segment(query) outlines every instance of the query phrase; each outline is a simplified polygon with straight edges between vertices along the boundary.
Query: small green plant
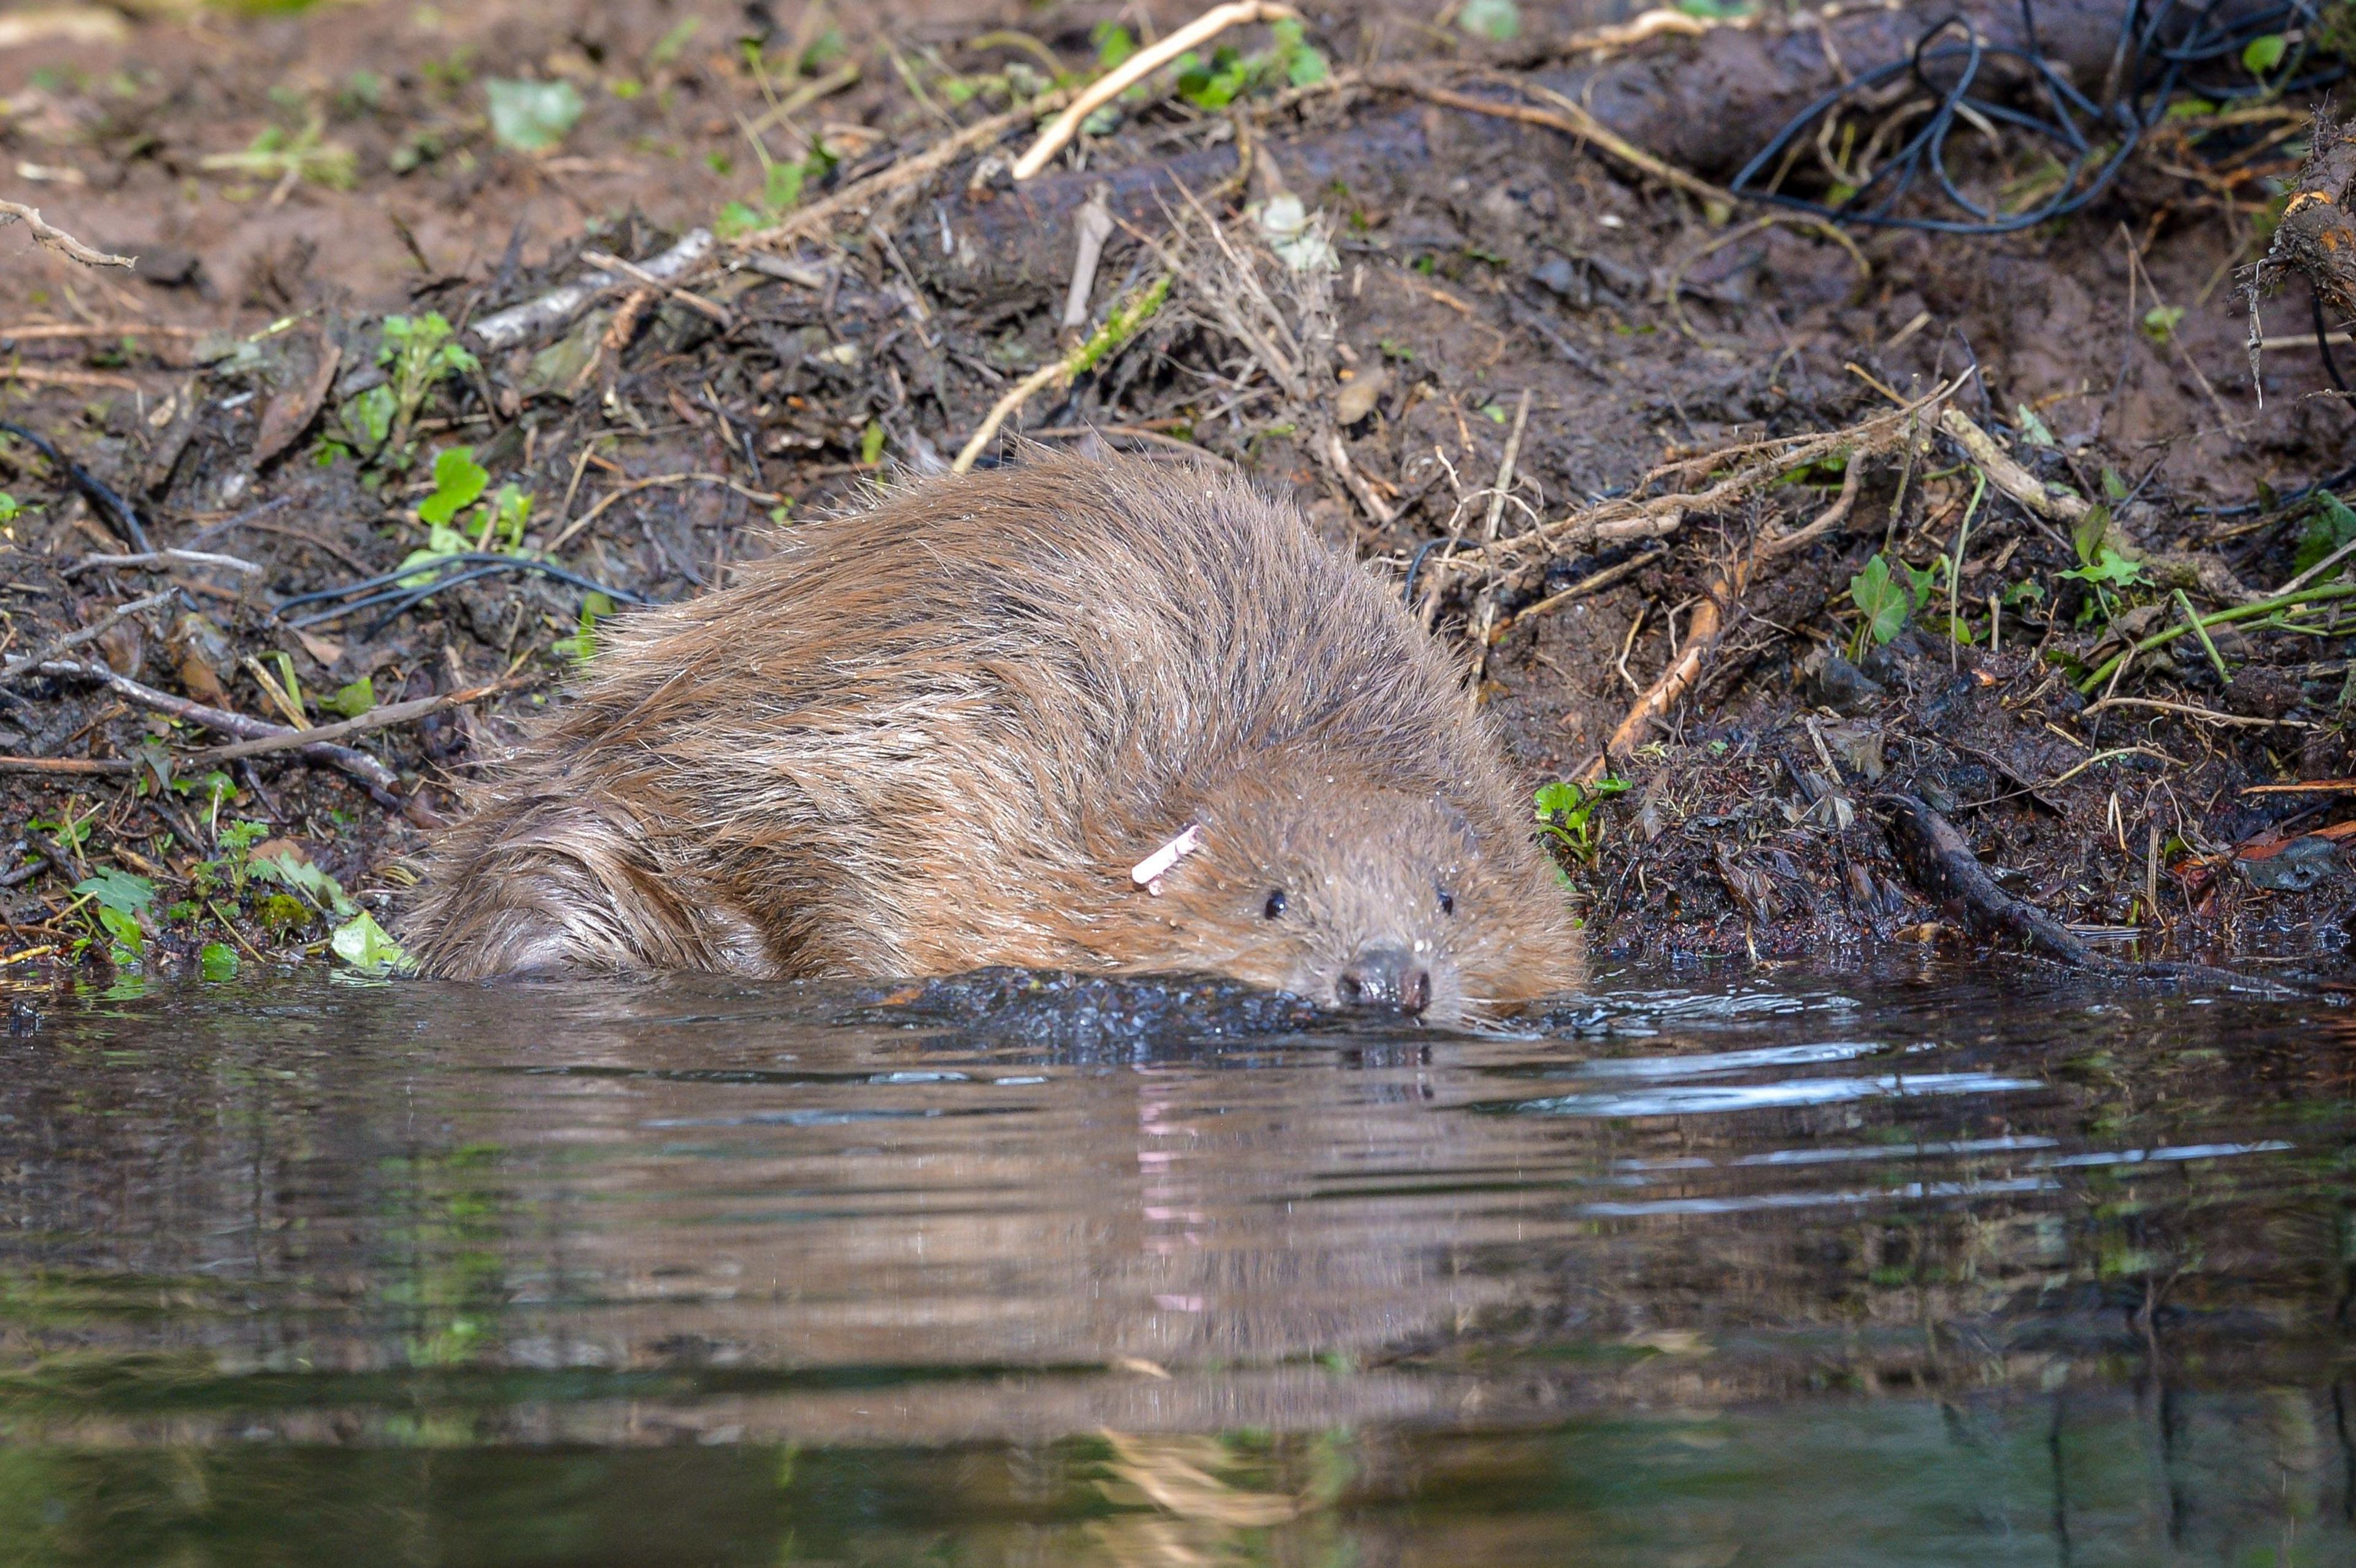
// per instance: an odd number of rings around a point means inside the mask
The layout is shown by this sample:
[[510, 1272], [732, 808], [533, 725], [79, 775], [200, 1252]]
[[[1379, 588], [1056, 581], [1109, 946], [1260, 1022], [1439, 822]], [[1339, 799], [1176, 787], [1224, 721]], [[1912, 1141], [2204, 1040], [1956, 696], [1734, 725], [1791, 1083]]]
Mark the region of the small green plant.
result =
[[585, 107], [580, 92], [569, 80], [536, 81], [487, 78], [484, 83], [494, 137], [502, 146], [526, 154], [545, 152], [560, 144], [580, 119]]
[[2254, 37], [2245, 45], [2241, 57], [2244, 67], [2254, 77], [2265, 79], [2281, 64], [2288, 49], [2288, 40], [2283, 33], [2272, 33]]
[[2356, 513], [2333, 494], [2319, 491], [2309, 502], [2305, 529], [2301, 533], [2295, 557], [2295, 567], [2303, 573], [2356, 539]]
[[1886, 557], [1878, 553], [1848, 581], [1849, 599], [1863, 616], [1849, 651], [1852, 659], [1861, 655], [1868, 641], [1877, 646], [1887, 645], [1903, 630], [1914, 607], [1905, 585], [1892, 571]]
[[2081, 624], [2110, 616], [2117, 610], [2119, 591], [2146, 583], [2144, 562], [2116, 549], [2111, 530], [2111, 512], [2106, 506], [2095, 505], [2073, 531], [2072, 545], [2081, 565], [2058, 574], [2062, 578], [2084, 582], [2090, 592], [2078, 617]]
[[359, 679], [338, 688], [333, 694], [318, 700], [317, 706], [326, 710], [334, 712], [346, 719], [356, 719], [371, 710], [376, 704], [372, 676], [363, 676]]
[[777, 160], [755, 139], [752, 144], [762, 167], [762, 190], [756, 203], [734, 200], [724, 205], [713, 221], [714, 232], [723, 239], [735, 239], [776, 224], [798, 204], [810, 185], [822, 179], [840, 164], [837, 156], [815, 140], [807, 155], [797, 161]]
[[2141, 322], [2142, 329], [2154, 342], [2164, 346], [2171, 342], [2185, 313], [2184, 306], [2156, 305], [2145, 313]]
[[1495, 41], [1508, 41], [1517, 37], [1521, 29], [1521, 16], [1515, 0], [1466, 0], [1458, 14], [1457, 25], [1468, 34]]
[[872, 467], [879, 463], [885, 443], [885, 432], [879, 421], [870, 419], [862, 434], [860, 461], [862, 465]]
[[291, 131], [276, 124], [263, 128], [242, 152], [203, 155], [198, 166], [206, 172], [240, 174], [290, 185], [305, 180], [340, 190], [350, 189], [357, 182], [357, 161], [351, 148], [324, 140], [324, 117], [315, 113], [300, 130]]
[[478, 359], [456, 343], [450, 323], [436, 312], [419, 316], [389, 315], [380, 323], [380, 341], [375, 360], [388, 372], [386, 380], [347, 400], [337, 411], [348, 445], [395, 468], [406, 466], [409, 431], [425, 400], [443, 379], [478, 369]]
[[584, 596], [575, 635], [556, 640], [551, 645], [552, 652], [573, 660], [577, 666], [585, 667], [594, 656], [597, 622], [615, 613], [616, 606], [611, 597], [601, 592], [592, 591]]
[[21, 515], [24, 508], [12, 495], [0, 491], [0, 527], [12, 523]]
[[[398, 569], [407, 573], [452, 556], [474, 551], [520, 555], [532, 508], [532, 497], [514, 485], [503, 485], [486, 506], [477, 506], [488, 484], [488, 472], [475, 461], [471, 446], [457, 446], [437, 453], [433, 468], [434, 489], [418, 507], [418, 517], [428, 528], [427, 544], [410, 552]], [[403, 587], [423, 586], [431, 577], [422, 571], [400, 580]]]
[[1296, 87], [1310, 86], [1330, 76], [1330, 64], [1323, 53], [1308, 43], [1300, 22], [1289, 18], [1277, 21], [1271, 27], [1273, 42], [1269, 49], [1246, 56], [1232, 46], [1220, 46], [1207, 60], [1193, 50], [1183, 54], [1173, 62], [1178, 96], [1196, 108], [1215, 112], [1260, 87], [1281, 83]]
[[1591, 861], [1600, 842], [1600, 827], [1593, 816], [1601, 803], [1629, 789], [1628, 780], [1607, 776], [1585, 784], [1561, 780], [1541, 786], [1534, 795], [1535, 813], [1541, 832], [1582, 859]]
[[144, 957], [145, 934], [140, 917], [155, 904], [156, 886], [145, 878], [112, 868], [100, 868], [76, 884], [73, 890], [78, 896], [91, 901], [99, 933], [111, 942], [110, 955], [118, 965], [137, 963]]

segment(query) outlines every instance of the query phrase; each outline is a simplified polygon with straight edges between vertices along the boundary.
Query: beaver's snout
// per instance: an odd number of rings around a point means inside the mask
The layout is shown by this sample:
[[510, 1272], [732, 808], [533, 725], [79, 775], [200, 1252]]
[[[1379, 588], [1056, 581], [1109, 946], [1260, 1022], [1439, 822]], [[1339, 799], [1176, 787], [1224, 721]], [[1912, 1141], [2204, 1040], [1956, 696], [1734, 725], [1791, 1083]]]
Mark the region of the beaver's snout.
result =
[[1335, 980], [1335, 997], [1342, 1007], [1394, 1009], [1411, 1016], [1421, 1015], [1431, 1004], [1433, 990], [1430, 968], [1404, 947], [1376, 944], [1360, 950]]

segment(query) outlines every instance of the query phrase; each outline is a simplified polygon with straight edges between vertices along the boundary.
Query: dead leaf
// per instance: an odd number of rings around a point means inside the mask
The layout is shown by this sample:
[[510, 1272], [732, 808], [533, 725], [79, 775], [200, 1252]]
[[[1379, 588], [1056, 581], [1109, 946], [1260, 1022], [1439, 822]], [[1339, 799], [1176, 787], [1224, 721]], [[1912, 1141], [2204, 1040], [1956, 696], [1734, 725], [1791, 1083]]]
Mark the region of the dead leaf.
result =
[[273, 397], [261, 421], [253, 451], [252, 464], [258, 469], [269, 463], [294, 443], [311, 423], [332, 386], [341, 357], [341, 347], [321, 333], [316, 363], [309, 378], [298, 388], [285, 389]]

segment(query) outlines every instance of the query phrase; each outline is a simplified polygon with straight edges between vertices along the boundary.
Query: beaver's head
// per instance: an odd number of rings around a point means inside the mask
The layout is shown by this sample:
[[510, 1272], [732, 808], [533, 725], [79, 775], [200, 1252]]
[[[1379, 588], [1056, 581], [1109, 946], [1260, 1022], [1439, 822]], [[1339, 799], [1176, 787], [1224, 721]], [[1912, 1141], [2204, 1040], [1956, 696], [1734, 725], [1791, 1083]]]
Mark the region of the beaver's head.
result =
[[1446, 1024], [1575, 986], [1582, 973], [1581, 944], [1554, 871], [1517, 824], [1480, 824], [1439, 787], [1418, 788], [1314, 752], [1275, 759], [1194, 793], [1183, 831], [1140, 862], [1137, 899], [1152, 901], [1148, 917], [1171, 944], [1156, 967], [1200, 967], [1301, 996], [1327, 1006], [1388, 1009]]

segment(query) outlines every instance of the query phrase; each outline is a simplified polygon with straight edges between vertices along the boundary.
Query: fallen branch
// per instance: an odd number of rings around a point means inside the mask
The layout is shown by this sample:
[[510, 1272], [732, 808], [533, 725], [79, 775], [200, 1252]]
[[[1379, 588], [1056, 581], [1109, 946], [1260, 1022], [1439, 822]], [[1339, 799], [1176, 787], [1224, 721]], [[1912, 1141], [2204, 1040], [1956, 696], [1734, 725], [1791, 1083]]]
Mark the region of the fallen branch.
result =
[[2127, 962], [2094, 952], [2063, 924], [1997, 884], [1960, 834], [1946, 819], [1912, 795], [1895, 792], [1875, 798], [1886, 813], [1892, 853], [1918, 891], [1936, 905], [1962, 918], [1967, 928], [1983, 936], [2019, 941], [2029, 952], [2073, 969], [2135, 978], [2183, 981], [2277, 996], [2297, 994], [2273, 982], [2205, 965], [2164, 962]]
[[680, 304], [712, 321], [724, 331], [734, 326], [734, 315], [727, 309], [646, 268], [603, 251], [584, 250], [581, 259], [594, 266], [612, 271], [667, 295]]
[[520, 680], [505, 680], [432, 697], [381, 707], [352, 719], [300, 731], [294, 730], [194, 752], [175, 759], [177, 763], [199, 766], [316, 745], [346, 737], [396, 726], [503, 694], [526, 683]]
[[173, 548], [127, 554], [100, 554], [90, 556], [66, 568], [61, 575], [70, 577], [101, 567], [156, 567], [176, 564], [220, 568], [249, 575], [259, 575], [266, 570], [256, 562], [224, 554]]
[[134, 268], [137, 259], [98, 251], [44, 221], [37, 208], [0, 199], [0, 228], [19, 220], [25, 223], [37, 244], [59, 252], [85, 265]]
[[600, 271], [560, 287], [533, 300], [482, 318], [471, 324], [468, 332], [488, 350], [504, 350], [566, 325], [599, 295], [642, 277], [662, 286], [690, 272], [712, 254], [716, 241], [710, 229], [699, 228], [691, 230], [670, 248], [634, 266], [630, 274]]
[[1368, 71], [1364, 80], [1371, 86], [1403, 91], [1441, 106], [1548, 128], [1586, 143], [1642, 173], [1707, 201], [1731, 208], [1737, 200], [1729, 191], [1657, 157], [1605, 127], [1589, 110], [1574, 100], [1542, 85], [1500, 77], [1494, 80], [1518, 91], [1530, 91], [1547, 100], [1552, 108], [1487, 99], [1438, 86], [1401, 70]]
[[1230, 27], [1248, 23], [1299, 18], [1293, 7], [1269, 0], [1232, 0], [1204, 14], [1194, 22], [1133, 55], [1089, 85], [1047, 126], [1012, 167], [1012, 177], [1019, 182], [1034, 177], [1073, 139], [1087, 116], [1172, 60]]
[[151, 595], [118, 605], [96, 622], [53, 639], [32, 653], [0, 667], [0, 685], [7, 684], [64, 653], [101, 637], [128, 617], [167, 604], [179, 591], [172, 586]]
[[105, 666], [49, 659], [37, 667], [41, 674], [59, 678], [82, 680], [104, 685], [133, 705], [243, 740], [286, 736], [298, 754], [340, 770], [378, 793], [382, 803], [401, 806], [398, 777], [381, 763], [356, 750], [316, 740], [312, 734], [168, 695], [116, 672]]

